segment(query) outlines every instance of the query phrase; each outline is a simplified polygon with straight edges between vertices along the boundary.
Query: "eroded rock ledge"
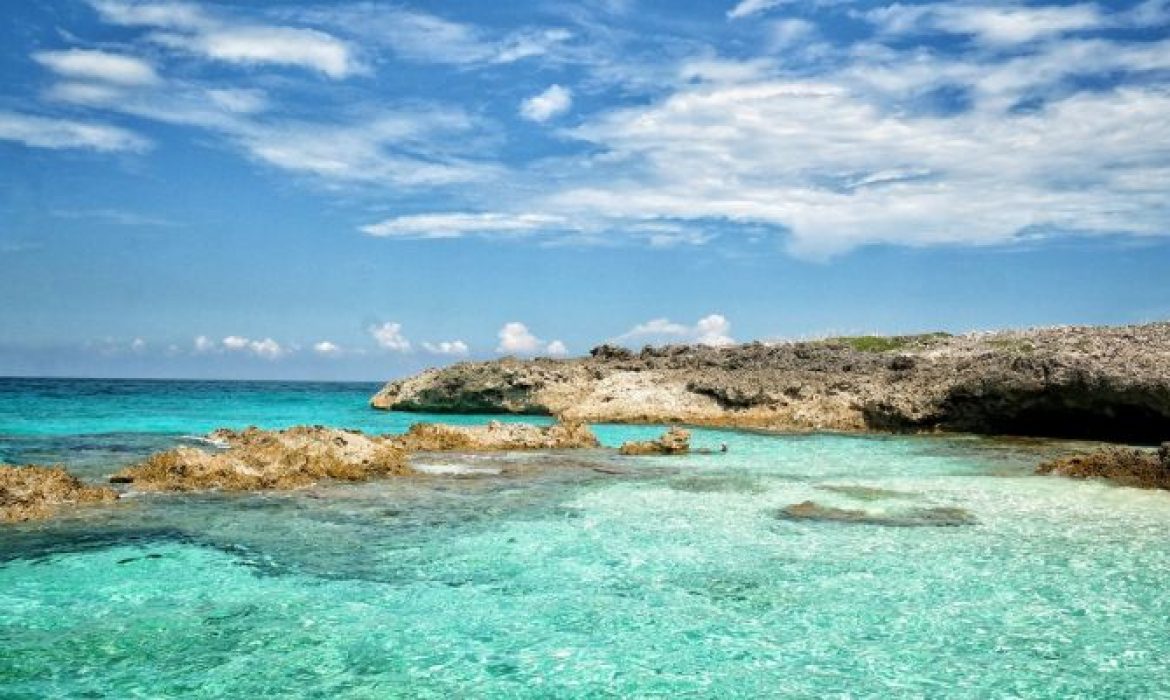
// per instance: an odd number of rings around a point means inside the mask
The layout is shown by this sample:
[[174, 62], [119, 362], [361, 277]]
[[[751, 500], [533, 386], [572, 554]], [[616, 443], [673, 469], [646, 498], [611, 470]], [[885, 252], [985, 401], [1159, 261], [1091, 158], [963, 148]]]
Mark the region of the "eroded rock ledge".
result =
[[950, 431], [1080, 438], [1153, 444], [1170, 434], [1170, 322], [1126, 327], [1072, 327], [951, 336], [940, 334], [881, 338], [859, 337], [776, 344], [755, 343], [724, 348], [696, 346], [648, 347], [637, 353], [611, 346], [596, 347], [590, 357], [566, 360], [542, 358], [458, 364], [387, 384], [370, 402], [375, 408], [427, 412], [549, 414], [584, 422], [675, 423], [797, 431]]
[[1141, 488], [1170, 490], [1170, 442], [1166, 442], [1157, 452], [1130, 448], [1111, 447], [1046, 462], [1038, 466], [1037, 473], [1084, 479], [1099, 478], [1124, 486]]

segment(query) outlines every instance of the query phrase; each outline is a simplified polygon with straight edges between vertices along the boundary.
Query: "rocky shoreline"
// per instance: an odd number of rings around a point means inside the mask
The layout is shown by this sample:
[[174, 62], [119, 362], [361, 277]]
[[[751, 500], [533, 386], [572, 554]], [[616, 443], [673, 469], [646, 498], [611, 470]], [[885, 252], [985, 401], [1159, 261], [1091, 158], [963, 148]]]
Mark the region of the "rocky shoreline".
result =
[[837, 338], [817, 341], [711, 347], [689, 345], [648, 347], [637, 353], [608, 344], [594, 349], [588, 357], [573, 359], [513, 359], [461, 363], [389, 383], [370, 400], [378, 409], [446, 413], [502, 413], [554, 415], [573, 421], [668, 424], [766, 429], [780, 431], [920, 432], [943, 431], [1085, 439], [1156, 445], [1170, 435], [1170, 322], [1144, 325], [1113, 327], [1067, 327], [951, 336], [938, 333], [914, 336]]

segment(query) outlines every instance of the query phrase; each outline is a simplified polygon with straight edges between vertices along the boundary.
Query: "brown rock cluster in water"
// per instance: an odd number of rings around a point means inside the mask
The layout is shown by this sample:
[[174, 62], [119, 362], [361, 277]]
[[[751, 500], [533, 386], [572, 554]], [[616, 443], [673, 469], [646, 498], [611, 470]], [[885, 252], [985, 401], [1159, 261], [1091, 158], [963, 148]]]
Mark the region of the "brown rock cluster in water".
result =
[[1170, 443], [1164, 443], [1157, 452], [1132, 448], [1108, 447], [1096, 451], [1048, 461], [1038, 466], [1036, 471], [1040, 474], [1051, 474], [1080, 479], [1101, 478], [1120, 485], [1141, 488], [1170, 490]]
[[646, 347], [639, 352], [603, 345], [584, 358], [465, 362], [389, 383], [370, 401], [375, 408], [423, 412], [549, 414], [590, 422], [655, 423], [765, 428], [788, 431], [833, 430], [921, 431], [950, 430], [982, 433], [1090, 438], [1126, 442], [1152, 442], [1170, 434], [1170, 322], [1134, 326], [1051, 328], [951, 336], [941, 333], [914, 336], [829, 338], [824, 340], [715, 347], [688, 345]]
[[153, 455], [143, 462], [120, 471], [110, 479], [115, 483], [132, 483], [137, 490], [171, 491], [217, 490], [238, 491], [299, 488], [326, 479], [345, 481], [359, 481], [378, 476], [409, 473], [406, 454], [401, 447], [384, 438], [367, 436], [359, 432], [316, 427], [297, 427], [279, 431], [267, 431], [251, 428], [241, 431], [217, 430], [209, 436], [228, 445], [228, 450], [210, 453], [200, 449], [182, 447]]
[[408, 464], [408, 453], [424, 451], [477, 451], [563, 449], [596, 447], [599, 443], [586, 424], [561, 422], [547, 427], [495, 422], [486, 426], [456, 426], [436, 424], [416, 424], [403, 436], [372, 436], [356, 431], [332, 429], [318, 426], [272, 431], [256, 429], [215, 431], [208, 437], [227, 446], [225, 451], [213, 452], [183, 447], [153, 455], [143, 462], [125, 469], [111, 477], [111, 482], [133, 484], [135, 489], [161, 491], [225, 490], [230, 491], [299, 489], [322, 480], [361, 481], [377, 477], [415, 474]]
[[973, 524], [977, 521], [972, 514], [964, 509], [955, 507], [935, 507], [913, 508], [886, 513], [876, 513], [858, 509], [849, 509], [826, 506], [810, 500], [780, 508], [776, 513], [778, 519], [796, 521], [811, 521], [877, 525], [889, 527], [954, 527]]
[[623, 455], [680, 455], [687, 454], [690, 450], [690, 432], [677, 427], [672, 427], [657, 439], [648, 441], [633, 441], [624, 443], [620, 446], [619, 453]]
[[117, 493], [109, 488], [88, 485], [71, 475], [61, 467], [48, 467], [36, 465], [14, 466], [0, 465], [0, 522], [20, 522], [43, 519], [52, 516], [63, 506], [111, 502], [118, 499]]
[[581, 422], [559, 422], [549, 426], [493, 421], [485, 426], [456, 426], [445, 424], [423, 423], [414, 424], [407, 433], [392, 440], [408, 451], [487, 451], [577, 449], [598, 447], [600, 443], [587, 425]]

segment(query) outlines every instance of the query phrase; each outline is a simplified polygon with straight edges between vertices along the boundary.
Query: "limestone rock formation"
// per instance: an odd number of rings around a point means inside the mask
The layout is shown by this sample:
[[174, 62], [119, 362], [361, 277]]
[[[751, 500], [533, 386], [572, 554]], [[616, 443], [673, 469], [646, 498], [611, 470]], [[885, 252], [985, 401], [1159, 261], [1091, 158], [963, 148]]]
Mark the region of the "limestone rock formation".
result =
[[1081, 479], [1098, 478], [1105, 479], [1120, 485], [1141, 488], [1170, 490], [1170, 443], [1164, 443], [1158, 452], [1130, 448], [1108, 447], [1092, 452], [1046, 462], [1037, 467], [1037, 474], [1050, 474]]
[[676, 455], [687, 454], [690, 450], [689, 442], [690, 438], [690, 432], [677, 427], [671, 427], [662, 436], [655, 440], [636, 442], [627, 442], [621, 445], [619, 452], [623, 455]]
[[117, 493], [109, 488], [88, 485], [68, 473], [61, 467], [48, 467], [36, 465], [14, 466], [0, 465], [0, 522], [19, 522], [49, 518], [63, 507], [117, 501]]
[[755, 343], [729, 347], [682, 346], [648, 347], [638, 353], [603, 345], [588, 357], [568, 360], [542, 359], [462, 363], [387, 384], [371, 401], [375, 408], [438, 412], [541, 413], [587, 422], [663, 423], [762, 428], [789, 431], [837, 430], [927, 431], [948, 430], [986, 433], [1089, 438], [1152, 444], [1170, 433], [1170, 322], [1138, 326], [1057, 328], [950, 336], [938, 334], [884, 338], [859, 337], [772, 344]]
[[457, 451], [548, 450], [598, 447], [598, 441], [586, 424], [563, 422], [548, 426], [494, 422], [486, 426], [458, 426], [424, 423], [415, 425], [404, 435], [373, 436], [354, 431], [333, 429], [317, 426], [271, 431], [249, 428], [241, 431], [220, 429], [207, 436], [213, 441], [227, 446], [224, 450], [211, 452], [186, 446], [159, 453], [110, 477], [112, 483], [132, 484], [136, 490], [171, 491], [218, 490], [230, 491], [281, 490], [300, 488], [327, 479], [342, 481], [361, 481], [377, 477], [414, 475], [408, 461], [408, 453], [420, 451]]
[[110, 478], [113, 483], [132, 483], [136, 490], [172, 491], [217, 490], [237, 491], [299, 488], [324, 479], [359, 481], [377, 476], [409, 473], [405, 451], [392, 441], [355, 432], [318, 427], [297, 427], [279, 431], [267, 431], [251, 428], [242, 431], [216, 430], [210, 437], [230, 446], [226, 451], [210, 452], [185, 446], [153, 455], [142, 463], [127, 468]]
[[413, 425], [405, 435], [395, 439], [396, 444], [409, 451], [487, 451], [573, 449], [599, 447], [599, 441], [586, 424], [579, 422], [559, 422], [553, 425], [542, 427], [529, 424], [507, 423], [493, 421], [485, 426], [456, 426], [445, 424], [421, 423]]

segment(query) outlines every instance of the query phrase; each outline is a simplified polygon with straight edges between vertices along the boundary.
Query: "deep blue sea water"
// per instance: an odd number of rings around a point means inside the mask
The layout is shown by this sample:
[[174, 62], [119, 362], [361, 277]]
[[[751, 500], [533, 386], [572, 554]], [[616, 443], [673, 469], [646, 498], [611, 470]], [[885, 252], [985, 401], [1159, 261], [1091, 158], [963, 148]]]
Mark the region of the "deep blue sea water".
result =
[[[436, 697], [1170, 697], [1170, 596], [1164, 595], [1170, 562], [1170, 495], [1031, 475], [1036, 462], [1067, 444], [968, 437], [782, 436], [699, 430], [693, 441], [701, 447], [729, 443], [728, 454], [629, 459], [604, 450], [575, 453], [421, 458], [426, 475], [353, 485], [324, 485], [292, 493], [142, 495], [49, 522], [0, 528], [0, 697]], [[366, 402], [378, 385], [346, 384], [60, 380], [0, 380], [0, 462], [59, 462], [95, 481], [126, 463], [221, 426], [319, 424], [398, 433], [417, 420], [485, 421], [485, 416], [421, 416], [372, 411]], [[778, 509], [807, 500], [882, 516], [935, 507], [966, 508], [975, 523], [951, 528], [783, 521]], [[657, 433], [654, 427], [597, 426], [606, 446]]]

